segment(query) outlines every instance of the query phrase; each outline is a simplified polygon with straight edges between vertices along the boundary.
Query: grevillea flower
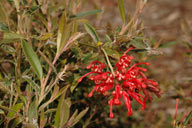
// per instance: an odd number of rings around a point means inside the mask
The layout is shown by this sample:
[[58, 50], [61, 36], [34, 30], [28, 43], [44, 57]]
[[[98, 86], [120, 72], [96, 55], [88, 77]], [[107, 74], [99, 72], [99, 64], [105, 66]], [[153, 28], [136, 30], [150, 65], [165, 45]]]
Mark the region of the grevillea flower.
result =
[[[159, 97], [161, 92], [160, 88], [157, 82], [147, 78], [144, 73], [148, 70], [146, 69], [138, 66], [143, 65], [151, 65], [148, 63], [139, 63], [133, 64], [131, 67], [131, 61], [135, 58], [126, 54], [131, 50], [135, 48], [131, 47], [122, 55], [117, 63], [116, 62], [115, 68], [116, 70], [114, 74], [108, 71], [106, 73], [104, 70], [106, 66], [106, 65], [98, 61], [94, 61], [87, 66], [87, 69], [91, 69], [91, 72], [88, 73], [82, 76], [77, 82], [81, 82], [83, 78], [89, 75], [89, 79], [94, 81], [96, 85], [93, 90], [89, 93], [88, 97], [92, 97], [93, 93], [95, 92], [100, 93], [105, 96], [107, 91], [112, 90], [107, 94], [110, 94], [112, 98], [108, 101], [108, 103], [110, 107], [110, 118], [111, 118], [115, 117], [112, 111], [113, 105], [121, 105], [122, 103], [122, 97], [124, 100], [125, 106], [127, 107], [128, 111], [128, 115], [131, 116], [132, 114], [131, 100], [135, 100], [142, 106], [142, 110], [144, 110], [146, 106], [146, 101], [150, 101], [153, 99], [152, 98], [149, 93], [152, 93]], [[143, 92], [144, 96], [139, 93]], [[115, 90], [113, 92], [112, 89], [113, 89]]]

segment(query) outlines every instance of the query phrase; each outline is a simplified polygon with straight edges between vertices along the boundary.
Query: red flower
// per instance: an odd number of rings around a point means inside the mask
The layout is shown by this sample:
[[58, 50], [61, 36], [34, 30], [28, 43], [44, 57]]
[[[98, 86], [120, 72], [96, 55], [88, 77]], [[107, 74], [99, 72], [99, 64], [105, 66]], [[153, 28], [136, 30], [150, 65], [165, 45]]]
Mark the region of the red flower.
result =
[[[121, 105], [121, 97], [123, 97], [124, 101], [125, 104], [128, 110], [128, 116], [132, 115], [132, 111], [131, 102], [132, 99], [136, 100], [142, 106], [142, 110], [144, 110], [146, 105], [145, 102], [147, 100], [151, 102], [152, 98], [149, 93], [150, 92], [154, 94], [159, 97], [161, 92], [160, 88], [157, 82], [154, 81], [149, 79], [142, 73], [147, 71], [147, 69], [140, 67], [137, 66], [142, 65], [151, 65], [148, 63], [138, 63], [131, 66], [131, 61], [133, 58], [132, 56], [126, 55], [128, 51], [132, 50], [134, 48], [132, 47], [131, 47], [122, 55], [120, 59], [116, 64], [116, 70], [114, 75], [108, 71], [109, 72], [104, 72], [105, 64], [102, 63], [98, 61], [94, 61], [87, 66], [87, 69], [91, 69], [91, 72], [88, 73], [81, 77], [78, 82], [81, 82], [83, 78], [91, 74], [92, 74], [89, 78], [89, 79], [94, 81], [96, 85], [94, 89], [89, 93], [88, 97], [91, 97], [95, 91], [100, 93], [105, 96], [105, 92], [106, 92], [112, 89], [115, 84], [115, 90], [111, 92], [112, 99], [109, 100], [108, 103], [110, 107], [110, 118], [114, 117], [112, 110], [113, 105]], [[145, 96], [140, 95], [141, 90]]]
[[128, 52], [133, 49], [135, 48], [132, 47], [128, 49], [120, 58], [120, 60], [116, 63], [116, 67], [118, 71], [120, 71], [125, 72], [125, 68], [129, 67], [130, 64], [132, 59], [134, 58], [131, 56], [126, 55], [127, 53]]

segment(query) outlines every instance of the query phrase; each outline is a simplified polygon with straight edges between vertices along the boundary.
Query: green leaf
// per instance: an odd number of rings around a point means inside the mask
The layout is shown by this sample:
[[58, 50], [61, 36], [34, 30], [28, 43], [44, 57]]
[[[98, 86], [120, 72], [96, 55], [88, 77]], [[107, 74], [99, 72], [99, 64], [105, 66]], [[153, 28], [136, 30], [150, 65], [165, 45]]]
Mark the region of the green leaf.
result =
[[9, 120], [8, 128], [17, 128], [17, 126], [23, 121], [19, 118], [16, 118], [12, 119], [10, 122]]
[[22, 39], [24, 37], [22, 35], [15, 33], [10, 33], [6, 32], [5, 34], [4, 32], [4, 39], [13, 39], [11, 40], [18, 39]]
[[53, 70], [55, 73], [56, 75], [57, 73], [56, 69], [50, 60], [44, 53], [39, 50], [40, 51], [38, 51], [41, 56], [49, 65]]
[[125, 10], [123, 0], [118, 0], [118, 5], [120, 12], [123, 23], [125, 24]]
[[16, 50], [12, 47], [9, 45], [1, 45], [1, 48], [5, 50], [7, 53], [12, 54], [16, 52]]
[[71, 30], [72, 30], [72, 25], [71, 23], [67, 24], [66, 16], [66, 12], [64, 11], [59, 23], [59, 25], [57, 37], [57, 55], [64, 46], [69, 38]]
[[114, 59], [119, 59], [120, 58], [120, 54], [115, 50], [109, 49], [111, 48], [107, 48], [105, 49], [107, 54], [111, 57], [116, 58]]
[[74, 74], [74, 78], [71, 86], [70, 87], [70, 91], [73, 92], [75, 88], [76, 88], [78, 84], [78, 79], [82, 76], [80, 76], [76, 74]]
[[15, 95], [14, 92], [10, 91], [12, 90], [8, 88], [10, 87], [5, 86], [5, 85], [0, 83], [0, 90], [5, 93], [13, 95]]
[[37, 126], [35, 126], [35, 125], [30, 123], [26, 123], [25, 126], [28, 128], [37, 128]]
[[19, 40], [25, 38], [21, 35], [16, 33], [8, 32], [1, 32], [0, 35], [0, 43], [9, 43], [19, 41]]
[[51, 108], [53, 109], [49, 109], [44, 112], [44, 114], [46, 114], [53, 113], [57, 111], [57, 108]]
[[32, 125], [35, 120], [37, 123], [38, 119], [38, 115], [37, 110], [36, 100], [35, 100], [29, 105], [29, 109], [28, 113], [29, 117], [28, 115], [29, 121]]
[[[39, 107], [39, 111], [42, 111], [46, 106], [49, 105], [50, 103], [53, 102], [54, 100], [57, 99], [60, 95], [62, 95], [62, 94], [66, 94], [66, 92], [69, 86], [65, 86], [65, 87], [63, 87], [62, 89], [59, 90], [59, 87], [58, 88], [56, 84], [51, 98], [50, 98], [50, 100], [43, 104]], [[59, 91], [58, 90], [59, 90]]]
[[78, 109], [77, 108], [71, 117], [70, 116], [69, 122], [73, 122], [78, 113]]
[[60, 112], [60, 117], [61, 123], [60, 121], [60, 126], [64, 126], [68, 120], [69, 119], [70, 111], [70, 106], [71, 106], [69, 102], [70, 101], [64, 100], [63, 101], [61, 108], [62, 108]]
[[81, 49], [77, 46], [74, 46], [69, 49], [75, 54], [75, 56], [79, 58], [80, 57], [81, 59], [82, 54], [83, 54]]
[[17, 112], [22, 108], [23, 104], [24, 103], [19, 103], [15, 105], [10, 108], [16, 112], [10, 111], [8, 112], [7, 117], [14, 118], [14, 117], [16, 113]]
[[6, 20], [6, 14], [2, 4], [0, 2], [0, 21], [5, 22]]
[[[40, 118], [40, 128], [44, 128], [45, 125], [47, 121], [47, 118], [45, 116], [45, 112], [43, 111], [41, 111]], [[49, 108], [48, 110], [50, 110]]]
[[22, 39], [24, 37], [22, 35], [15, 33], [10, 33], [6, 32], [5, 34], [4, 32], [4, 39], [8, 39], [6, 40], [10, 39], [14, 40], [15, 39]]
[[19, 12], [20, 6], [20, 0], [12, 0], [15, 2], [15, 6], [18, 13]]
[[47, 21], [41, 13], [37, 12], [33, 14], [35, 15], [35, 17], [41, 21], [48, 30], [48, 22]]
[[9, 30], [8, 26], [2, 22], [0, 22], [0, 31], [8, 32]]
[[169, 42], [166, 42], [160, 45], [159, 48], [164, 48], [173, 46], [177, 44], [177, 41], [173, 41]]
[[35, 5], [37, 6], [32, 6], [31, 9], [30, 7], [26, 13], [32, 14], [36, 11], [40, 9], [41, 6], [39, 5]]
[[66, 92], [69, 86], [66, 86], [61, 89], [59, 91], [55, 97], [54, 98], [54, 99], [58, 98], [61, 94], [66, 94]]
[[26, 57], [31, 65], [34, 71], [40, 80], [41, 80], [43, 76], [43, 72], [41, 64], [36, 54], [33, 50], [31, 46], [24, 40], [21, 40], [22, 46], [25, 53]]
[[71, 16], [70, 18], [80, 18], [85, 16], [92, 15], [102, 12], [102, 10], [98, 9], [96, 10], [92, 10], [84, 12], [81, 12]]
[[96, 44], [99, 40], [98, 35], [95, 30], [92, 26], [86, 23], [85, 22], [84, 26], [89, 35], [93, 38], [93, 39]]
[[39, 40], [46, 40], [52, 37], [53, 35], [53, 33], [46, 33], [44, 34], [37, 39]]
[[68, 101], [64, 99], [65, 95], [64, 93], [60, 98], [56, 113], [55, 118], [55, 122], [54, 126], [57, 128], [59, 128], [63, 126], [68, 120], [70, 112], [70, 106], [68, 102], [66, 102]]
[[[16, 111], [11, 108], [9, 108], [5, 106], [0, 105], [0, 109], [5, 110], [9, 112], [15, 113], [15, 114], [19, 115], [19, 119], [21, 117], [22, 119], [23, 116], [17, 111]], [[23, 118], [23, 119], [24, 119], [25, 118]]]
[[91, 52], [88, 53], [83, 55], [82, 59], [81, 57], [83, 63], [85, 64], [89, 61], [90, 61], [91, 56], [92, 58], [93, 53]]
[[30, 85], [37, 93], [40, 92], [40, 88], [38, 84], [37, 84], [28, 76], [22, 76], [22, 78], [30, 84]]
[[63, 36], [64, 28], [65, 26], [66, 28], [66, 15], [65, 11], [64, 11], [60, 20], [59, 25], [57, 37], [57, 54], [61, 48], [62, 36]]
[[74, 121], [71, 126], [72, 127], [73, 126], [80, 121], [81, 118], [86, 114], [89, 109], [90, 108], [86, 108], [86, 109], [82, 111], [78, 114], [79, 115], [75, 117]]
[[145, 43], [140, 40], [133, 40], [126, 46], [129, 47], [130, 45], [131, 44], [137, 48], [140, 49], [145, 49], [147, 46], [144, 44]]
[[0, 110], [0, 115], [3, 114], [4, 114], [4, 112], [1, 108]]
[[187, 116], [183, 124], [184, 126], [188, 124], [189, 120], [192, 120], [192, 110]]

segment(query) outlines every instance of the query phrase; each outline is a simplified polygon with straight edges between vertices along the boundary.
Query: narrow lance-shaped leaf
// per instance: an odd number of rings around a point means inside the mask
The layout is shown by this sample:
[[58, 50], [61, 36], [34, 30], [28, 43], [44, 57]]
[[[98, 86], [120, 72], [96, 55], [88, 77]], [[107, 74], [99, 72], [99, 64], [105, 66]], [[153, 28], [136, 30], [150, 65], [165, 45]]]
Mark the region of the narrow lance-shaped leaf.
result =
[[0, 43], [9, 43], [19, 41], [19, 40], [25, 38], [21, 35], [16, 33], [8, 32], [0, 32]]
[[35, 93], [39, 93], [40, 92], [40, 88], [38, 84], [36, 83], [34, 82], [36, 81], [31, 80], [33, 79], [28, 76], [24, 75], [21, 77], [30, 84], [29, 85], [37, 92]]
[[30, 102], [28, 113], [28, 115], [29, 121], [32, 125], [33, 121], [37, 121], [38, 119], [37, 120], [38, 115], [37, 110], [36, 100], [35, 102], [36, 98], [31, 104]]
[[23, 36], [16, 33], [10, 33], [6, 32], [8, 33], [4, 33], [4, 39], [22, 39], [23, 37]]
[[41, 13], [37, 12], [33, 14], [35, 15], [35, 17], [40, 20], [47, 29], [48, 29], [48, 22], [47, 21]]
[[85, 16], [92, 15], [102, 12], [102, 10], [98, 9], [96, 10], [92, 10], [84, 12], [81, 12], [71, 16], [71, 18], [80, 18]]
[[4, 111], [0, 109], [0, 114], [4, 114]]
[[2, 22], [1, 21], [0, 19], [0, 31], [9, 32], [9, 29], [7, 25]]
[[120, 12], [123, 23], [125, 24], [125, 10], [123, 0], [118, 0], [118, 5]]
[[185, 125], [183, 126], [187, 125], [187, 124], [191, 119], [192, 121], [192, 110], [187, 116], [183, 124]]
[[67, 23], [66, 17], [66, 13], [64, 12], [61, 18], [59, 25], [57, 39], [57, 54], [61, 53], [61, 50], [68, 44], [66, 44], [68, 41], [70, 37], [72, 29], [73, 24], [74, 24], [73, 22]]
[[[45, 115], [45, 112], [43, 111], [41, 111], [40, 118], [40, 128], [44, 128], [45, 125], [47, 121], [47, 119]], [[49, 108], [49, 110], [50, 110], [50, 109]]]
[[15, 6], [17, 10], [17, 12], [19, 12], [20, 6], [20, 1], [18, 0], [12, 0], [15, 2]]
[[65, 12], [64, 12], [60, 20], [58, 29], [57, 42], [57, 53], [58, 53], [61, 47], [62, 37], [64, 30], [65, 25], [66, 27], [66, 16]]
[[85, 22], [84, 26], [89, 35], [93, 38], [93, 39], [96, 44], [99, 40], [98, 35], [95, 30], [92, 26], [86, 23]]
[[60, 118], [61, 122], [60, 120], [60, 126], [63, 127], [67, 122], [69, 118], [70, 113], [70, 109], [71, 105], [70, 104], [67, 100], [63, 100], [63, 102], [61, 108], [60, 114]]
[[74, 120], [78, 113], [78, 109], [76, 109], [72, 116], [70, 118], [68, 122], [72, 122]]
[[13, 118], [14, 117], [16, 113], [14, 113], [17, 112], [22, 108], [23, 104], [24, 103], [19, 103], [13, 106], [12, 107], [11, 109], [15, 111], [16, 112], [8, 111], [10, 112], [8, 112], [7, 117]]
[[71, 126], [72, 127], [73, 126], [80, 121], [81, 118], [86, 114], [89, 109], [90, 108], [87, 108], [85, 109], [78, 114], [75, 118]]
[[55, 118], [55, 122], [54, 126], [57, 128], [62, 127], [67, 121], [69, 117], [70, 110], [70, 106], [65, 99], [65, 93], [60, 97], [59, 102], [56, 113]]
[[109, 49], [111, 48], [106, 48], [106, 51], [109, 56], [113, 58], [117, 58], [116, 59], [120, 58], [120, 54], [115, 50]]
[[77, 86], [78, 84], [78, 79], [80, 79], [80, 76], [78, 75], [74, 74], [74, 79], [70, 88], [70, 90], [72, 93]]
[[11, 46], [9, 45], [1, 45], [0, 47], [4, 50], [8, 52], [6, 53], [13, 54], [17, 51]]
[[[52, 97], [46, 102], [39, 107], [39, 111], [41, 111], [48, 105], [60, 96], [60, 95], [65, 94], [69, 86], [66, 86], [59, 90], [59, 87], [56, 85], [53, 92]], [[49, 91], [48, 90], [48, 92], [49, 92]]]
[[46, 33], [41, 36], [36, 39], [40, 40], [46, 40], [52, 37], [53, 35], [53, 33]]
[[40, 80], [42, 79], [43, 75], [42, 67], [40, 62], [36, 54], [32, 48], [26, 41], [23, 40], [21, 41], [23, 49], [25, 53], [26, 57], [28, 60], [34, 71]]
[[0, 4], [0, 21], [1, 21], [5, 22], [6, 20], [6, 14], [1, 3]]
[[171, 42], [166, 42], [162, 44], [160, 44], [159, 48], [164, 48], [173, 46], [177, 44], [179, 42], [175, 41], [169, 41]]
[[[10, 124], [9, 122], [9, 127], [11, 128], [15, 128], [23, 121], [19, 118], [16, 118], [14, 119], [13, 120]], [[28, 128], [29, 128], [29, 127], [28, 126]]]

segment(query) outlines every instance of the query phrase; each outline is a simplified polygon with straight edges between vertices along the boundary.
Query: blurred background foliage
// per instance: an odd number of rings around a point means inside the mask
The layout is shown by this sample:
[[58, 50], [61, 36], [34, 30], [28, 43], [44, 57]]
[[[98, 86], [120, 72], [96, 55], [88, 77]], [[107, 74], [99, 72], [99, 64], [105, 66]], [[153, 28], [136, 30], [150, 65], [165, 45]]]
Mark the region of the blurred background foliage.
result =
[[[191, 117], [192, 105], [192, 20], [191, 18], [192, 4], [191, 0], [155, 0], [60, 0], [0, 0], [0, 106], [0, 127], [11, 128], [17, 127], [38, 128], [66, 128], [71, 127], [106, 128], [110, 127], [115, 128], [153, 128], [192, 127]], [[88, 71], [85, 67], [94, 60], [98, 60], [106, 64], [104, 55], [100, 48], [105, 49], [112, 63], [115, 64], [124, 51], [131, 46], [135, 46], [136, 50], [129, 52], [135, 57], [138, 62], [150, 62], [148, 77], [158, 81], [163, 91], [161, 99], [154, 98], [153, 103], [147, 103], [147, 109], [144, 111], [139, 110], [139, 105], [133, 101], [132, 106], [134, 110], [133, 116], [129, 117], [125, 112], [126, 108], [122, 106], [114, 108], [116, 115], [113, 119], [109, 119], [109, 108], [106, 98], [100, 95], [95, 95], [91, 98], [87, 98], [95, 83], [85, 78], [79, 85], [77, 80]], [[180, 99], [178, 106], [177, 119], [174, 119], [176, 98]]]

